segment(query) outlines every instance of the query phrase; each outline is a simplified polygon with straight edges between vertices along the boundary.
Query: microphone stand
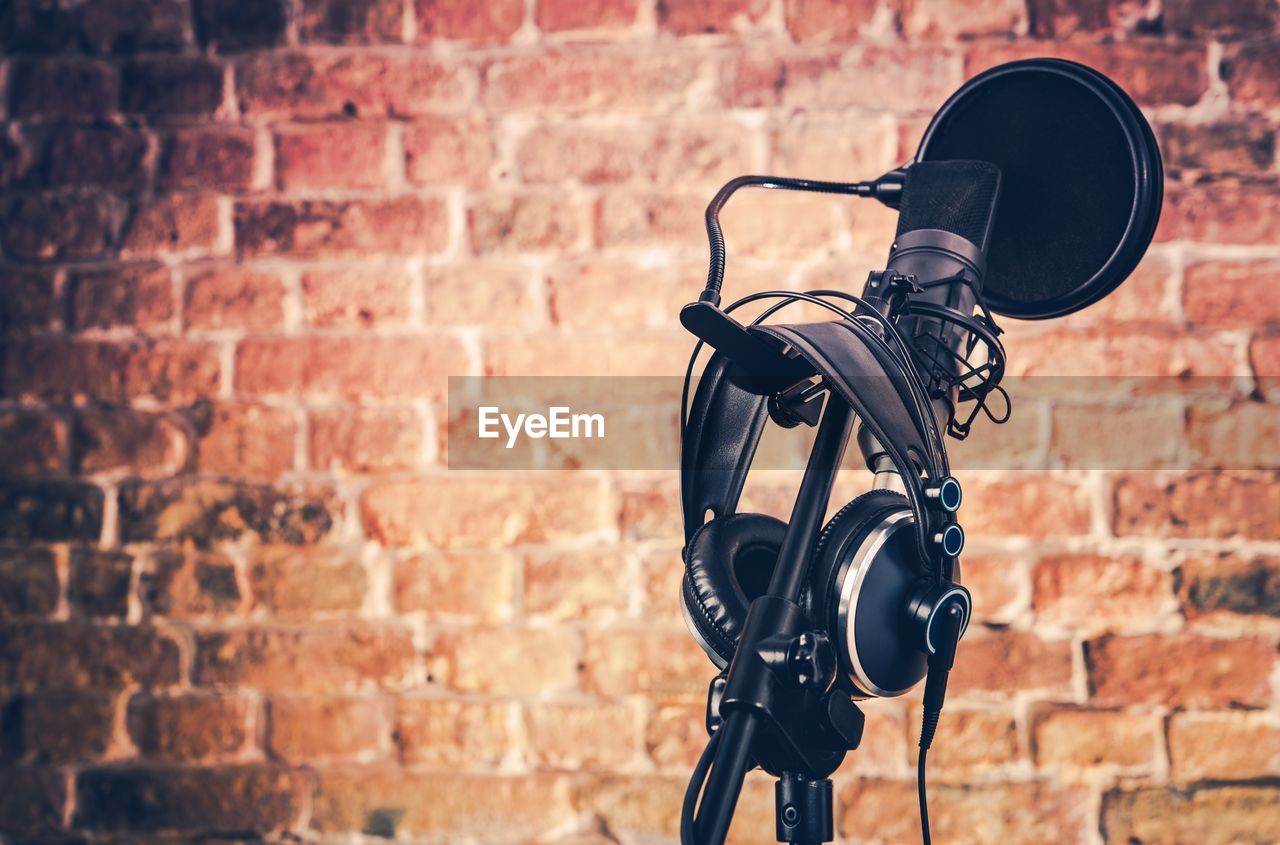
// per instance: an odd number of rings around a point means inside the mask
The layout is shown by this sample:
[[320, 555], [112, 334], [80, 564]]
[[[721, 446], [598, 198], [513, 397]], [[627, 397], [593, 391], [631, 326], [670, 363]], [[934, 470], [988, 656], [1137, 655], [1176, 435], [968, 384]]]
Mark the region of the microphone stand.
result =
[[[830, 391], [767, 594], [752, 601], [742, 636], [718, 696], [721, 735], [701, 801], [696, 834], [699, 843], [723, 843], [748, 770], [757, 763], [752, 754], [762, 727], [770, 729], [773, 741], [801, 752], [805, 740], [788, 729], [796, 721], [787, 714], [800, 702], [787, 689], [786, 669], [791, 661], [776, 659], [778, 645], [804, 637], [804, 615], [798, 602], [806, 579], [811, 548], [821, 525], [854, 421], [850, 407]], [[833, 838], [832, 783], [826, 776], [835, 767], [821, 766], [801, 766], [781, 772], [776, 789], [778, 839], [796, 844], [825, 843]], [[846, 748], [856, 747], [861, 735], [861, 713], [855, 709], [826, 727], [844, 735]], [[718, 686], [713, 682], [712, 703]]]

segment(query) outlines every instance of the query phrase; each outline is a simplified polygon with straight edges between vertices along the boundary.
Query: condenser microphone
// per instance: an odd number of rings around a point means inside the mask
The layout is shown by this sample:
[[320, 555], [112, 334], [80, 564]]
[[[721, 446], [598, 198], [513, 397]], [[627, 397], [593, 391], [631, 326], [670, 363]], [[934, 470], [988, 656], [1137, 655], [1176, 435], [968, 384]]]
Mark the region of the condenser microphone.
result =
[[[887, 264], [888, 272], [912, 279], [919, 289], [908, 294], [913, 305], [932, 305], [966, 317], [972, 315], [979, 299], [986, 273], [988, 247], [999, 198], [1002, 173], [991, 162], [970, 160], [920, 162], [907, 169], [899, 202], [899, 223]], [[905, 316], [899, 327], [918, 352], [927, 386], [934, 392], [959, 375], [969, 334], [959, 323], [926, 316]], [[873, 277], [868, 284], [884, 286], [886, 279]]]

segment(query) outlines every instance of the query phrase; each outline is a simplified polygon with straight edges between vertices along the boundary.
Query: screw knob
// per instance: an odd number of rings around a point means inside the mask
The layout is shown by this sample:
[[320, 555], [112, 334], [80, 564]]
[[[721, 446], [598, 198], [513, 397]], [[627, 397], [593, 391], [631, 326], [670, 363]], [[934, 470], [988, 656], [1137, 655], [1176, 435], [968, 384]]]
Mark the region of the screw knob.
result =
[[794, 638], [789, 645], [787, 656], [787, 665], [795, 682], [802, 687], [826, 690], [834, 680], [836, 664], [835, 650], [829, 638], [822, 632], [803, 632]]

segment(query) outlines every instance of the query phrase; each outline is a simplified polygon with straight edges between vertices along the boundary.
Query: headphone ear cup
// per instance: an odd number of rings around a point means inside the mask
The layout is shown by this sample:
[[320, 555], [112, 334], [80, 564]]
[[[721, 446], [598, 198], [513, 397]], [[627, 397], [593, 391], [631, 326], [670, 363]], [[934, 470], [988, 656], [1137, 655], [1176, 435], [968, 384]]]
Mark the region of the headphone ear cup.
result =
[[735, 514], [707, 522], [694, 533], [685, 551], [685, 572], [682, 584], [682, 606], [686, 620], [695, 636], [716, 665], [723, 668], [730, 662], [743, 628], [751, 600], [766, 593], [787, 526], [776, 518], [759, 514]]
[[903, 628], [902, 617], [914, 587], [928, 572], [915, 547], [910, 508], [905, 496], [888, 490], [872, 490], [849, 502], [827, 522], [816, 545], [811, 565], [809, 610], [815, 625], [827, 631], [839, 656], [840, 672], [837, 682], [859, 697], [889, 697], [905, 693], [925, 675], [926, 658]]

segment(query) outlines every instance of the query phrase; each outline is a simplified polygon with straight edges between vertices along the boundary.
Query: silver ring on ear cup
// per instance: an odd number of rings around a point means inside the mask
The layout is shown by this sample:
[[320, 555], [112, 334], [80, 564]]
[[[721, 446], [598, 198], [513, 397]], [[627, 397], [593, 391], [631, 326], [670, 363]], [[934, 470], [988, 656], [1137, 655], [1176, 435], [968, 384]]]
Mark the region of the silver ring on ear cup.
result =
[[[906, 639], [895, 633], [898, 627], [897, 622], [887, 627], [882, 618], [870, 625], [878, 631], [877, 641], [900, 652], [892, 662], [898, 682], [886, 687], [884, 677], [877, 679], [859, 647], [860, 613], [897, 614], [904, 605], [907, 591], [920, 575], [914, 541], [910, 534], [899, 536], [904, 529], [910, 530], [914, 523], [912, 513], [905, 507], [883, 516], [854, 549], [845, 550], [833, 587], [838, 591], [834, 637], [841, 653], [841, 661], [859, 693], [871, 697], [894, 697], [906, 693], [923, 678], [927, 666], [925, 654], [894, 641]], [[892, 561], [880, 556], [890, 542], [900, 543], [903, 538], [908, 540], [907, 553]], [[917, 571], [901, 568], [916, 561]]]

